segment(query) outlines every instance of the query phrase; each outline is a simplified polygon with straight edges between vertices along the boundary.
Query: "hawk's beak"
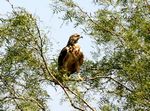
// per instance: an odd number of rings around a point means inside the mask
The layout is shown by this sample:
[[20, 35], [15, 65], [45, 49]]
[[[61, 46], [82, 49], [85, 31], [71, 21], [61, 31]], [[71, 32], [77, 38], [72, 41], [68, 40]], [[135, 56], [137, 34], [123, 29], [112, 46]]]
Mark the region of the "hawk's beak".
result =
[[83, 38], [83, 36], [80, 36], [80, 38]]

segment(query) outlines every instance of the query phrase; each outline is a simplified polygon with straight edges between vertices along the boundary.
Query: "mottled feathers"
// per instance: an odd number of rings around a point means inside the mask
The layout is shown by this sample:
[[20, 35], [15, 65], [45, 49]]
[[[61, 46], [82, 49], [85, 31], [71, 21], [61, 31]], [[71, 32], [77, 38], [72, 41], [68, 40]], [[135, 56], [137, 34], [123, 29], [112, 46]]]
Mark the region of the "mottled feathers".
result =
[[83, 53], [80, 47], [77, 43], [80, 38], [81, 38], [83, 37], [78, 34], [75, 34], [71, 36], [70, 37], [66, 46], [66, 47], [63, 48], [60, 53], [58, 59], [58, 70], [62, 73], [67, 73], [68, 75], [68, 76], [73, 73], [77, 72], [78, 74], [80, 71], [80, 67], [83, 63], [84, 57]]

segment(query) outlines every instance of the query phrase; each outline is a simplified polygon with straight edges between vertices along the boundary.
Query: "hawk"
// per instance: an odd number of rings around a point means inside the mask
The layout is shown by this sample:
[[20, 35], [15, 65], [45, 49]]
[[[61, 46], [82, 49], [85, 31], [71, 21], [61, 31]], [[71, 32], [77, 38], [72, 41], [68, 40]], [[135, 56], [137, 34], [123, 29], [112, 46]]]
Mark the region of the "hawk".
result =
[[74, 34], [72, 35], [71, 35], [66, 46], [62, 49], [59, 55], [58, 60], [58, 70], [62, 73], [67, 73], [67, 74], [69, 77], [71, 73], [72, 74], [76, 72], [78, 73], [78, 77], [81, 79], [80, 75], [79, 74], [80, 70], [80, 66], [83, 64], [84, 56], [82, 51], [80, 47], [77, 43], [80, 38], [84, 38], [78, 34]]

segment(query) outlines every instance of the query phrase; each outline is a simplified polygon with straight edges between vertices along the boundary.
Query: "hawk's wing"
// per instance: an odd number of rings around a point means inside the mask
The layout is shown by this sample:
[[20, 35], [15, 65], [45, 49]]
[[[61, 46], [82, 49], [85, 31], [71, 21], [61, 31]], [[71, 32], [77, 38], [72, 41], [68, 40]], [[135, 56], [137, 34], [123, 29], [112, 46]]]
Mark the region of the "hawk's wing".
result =
[[67, 48], [68, 47], [64, 47], [61, 51], [58, 58], [58, 70], [59, 70], [63, 67], [63, 63], [68, 51]]
[[79, 58], [79, 62], [80, 66], [83, 64], [84, 58], [83, 52], [80, 52]]

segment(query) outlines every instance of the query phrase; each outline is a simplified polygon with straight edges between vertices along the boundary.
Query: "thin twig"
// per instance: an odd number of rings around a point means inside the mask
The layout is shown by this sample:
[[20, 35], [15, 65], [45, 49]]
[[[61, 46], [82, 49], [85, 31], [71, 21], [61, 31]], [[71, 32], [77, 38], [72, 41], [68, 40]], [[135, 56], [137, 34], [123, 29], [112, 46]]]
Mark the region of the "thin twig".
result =
[[91, 16], [82, 10], [80, 6], [76, 5], [77, 8], [84, 14], [88, 17], [90, 21], [99, 27], [103, 30], [112, 34], [113, 35], [118, 36], [120, 35], [113, 32], [102, 27], [95, 21], [91, 18]]
[[68, 81], [75, 81], [80, 82], [92, 80], [92, 81], [96, 79], [101, 78], [109, 79], [124, 87], [125, 89], [131, 92], [134, 92], [132, 90], [120, 82], [111, 77], [107, 76], [95, 76], [97, 77], [90, 78], [86, 78], [82, 80], [78, 79], [77, 80], [75, 79], [71, 79]]

